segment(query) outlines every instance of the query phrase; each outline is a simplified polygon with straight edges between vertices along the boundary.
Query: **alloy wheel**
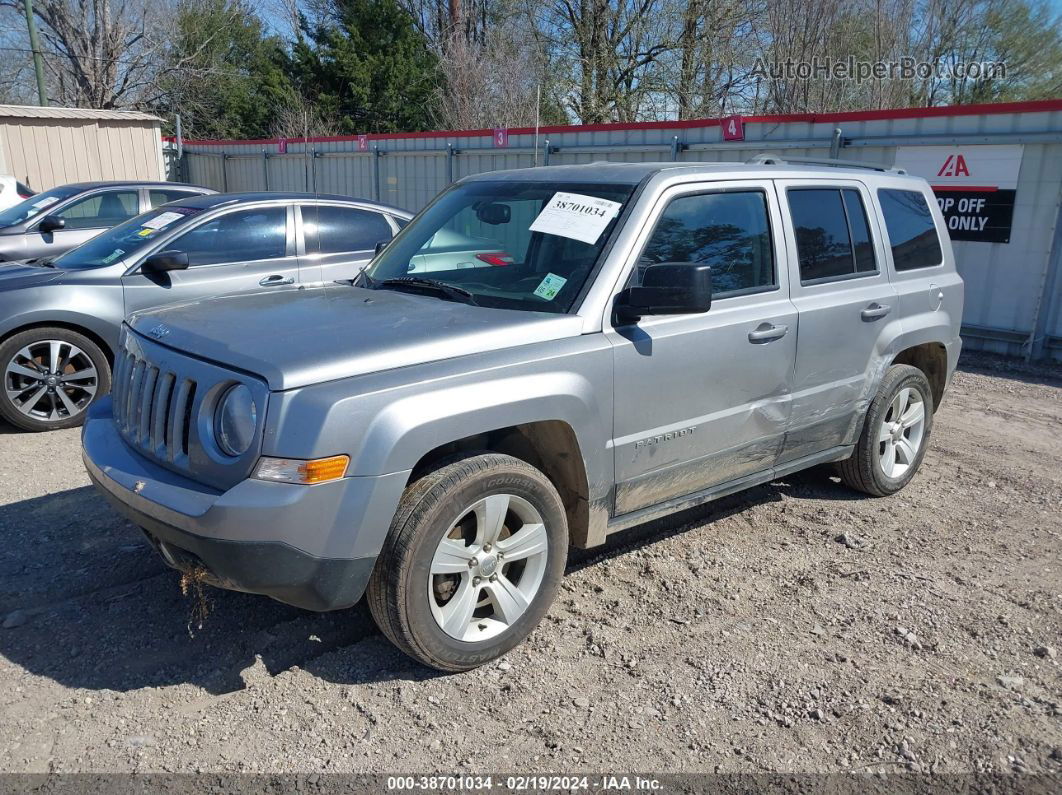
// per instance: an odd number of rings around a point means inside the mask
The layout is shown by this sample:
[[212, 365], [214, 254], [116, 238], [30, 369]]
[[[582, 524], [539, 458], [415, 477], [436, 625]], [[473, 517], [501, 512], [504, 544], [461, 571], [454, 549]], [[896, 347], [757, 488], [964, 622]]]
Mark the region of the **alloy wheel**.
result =
[[69, 419], [83, 412], [95, 397], [99, 383], [99, 373], [90, 356], [71, 342], [51, 339], [33, 342], [19, 350], [6, 365], [4, 372], [4, 386], [8, 398], [17, 410], [28, 417], [44, 422], [57, 422]]
[[878, 438], [880, 462], [884, 474], [890, 478], [901, 478], [915, 462], [925, 434], [925, 404], [918, 390], [908, 387], [898, 391], [887, 411], [880, 428]]
[[541, 586], [546, 568], [549, 548], [548, 536], [541, 515], [528, 501], [515, 495], [499, 494], [483, 498], [465, 510], [442, 537], [432, 559], [427, 586], [431, 612], [439, 626], [446, 634], [458, 640], [472, 642], [490, 639], [510, 628], [529, 608]]

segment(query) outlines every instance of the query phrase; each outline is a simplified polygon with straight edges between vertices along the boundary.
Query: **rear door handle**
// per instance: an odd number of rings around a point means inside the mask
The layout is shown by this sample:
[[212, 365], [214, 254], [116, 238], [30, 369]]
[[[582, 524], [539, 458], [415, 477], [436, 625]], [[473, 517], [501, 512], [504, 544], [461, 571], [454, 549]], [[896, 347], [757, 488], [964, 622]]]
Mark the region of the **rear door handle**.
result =
[[260, 280], [259, 284], [264, 287], [269, 286], [276, 286], [289, 285], [294, 283], [294, 277], [285, 277], [279, 274], [274, 274]]
[[759, 325], [756, 329], [748, 333], [748, 337], [749, 341], [755, 344], [760, 344], [769, 342], [781, 338], [788, 332], [788, 325], [775, 325], [765, 322]]
[[865, 321], [871, 321], [882, 318], [889, 314], [892, 306], [879, 304], [875, 302], [870, 305], [861, 311], [861, 318]]

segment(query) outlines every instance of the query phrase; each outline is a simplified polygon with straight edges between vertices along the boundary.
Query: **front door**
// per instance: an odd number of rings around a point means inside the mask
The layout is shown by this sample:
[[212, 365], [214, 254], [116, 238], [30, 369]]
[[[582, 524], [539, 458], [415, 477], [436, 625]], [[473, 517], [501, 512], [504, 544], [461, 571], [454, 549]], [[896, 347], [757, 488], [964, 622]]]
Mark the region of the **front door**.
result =
[[646, 317], [635, 323], [606, 327], [615, 356], [615, 393], [614, 448], [616, 475], [615, 514], [623, 514], [765, 471], [774, 464], [785, 435], [796, 346], [796, 311], [789, 299], [781, 221], [770, 181], [744, 181], [678, 186], [663, 194], [649, 235], [638, 253], [627, 285], [638, 283], [640, 269], [658, 262], [709, 263], [713, 270], [713, 303], [704, 314]]
[[793, 223], [785, 228], [790, 251], [789, 266], [792, 299], [799, 313], [799, 331], [790, 428], [780, 463], [789, 462], [852, 443], [883, 366], [884, 341], [895, 334], [885, 333], [891, 324], [899, 323], [897, 294], [887, 275], [881, 232], [866, 208], [874, 207], [866, 187], [857, 181], [790, 180], [777, 182], [780, 200], [788, 205]]
[[47, 212], [40, 218], [53, 216], [64, 221], [64, 228], [46, 232], [39, 231], [39, 221], [27, 232], [25, 258], [50, 257], [57, 256], [89, 240], [102, 232], [140, 214], [140, 195], [137, 189], [119, 190], [103, 190], [74, 200], [54, 212]]
[[268, 206], [233, 210], [205, 221], [168, 242], [163, 250], [187, 253], [190, 265], [187, 269], [160, 273], [145, 273], [138, 266], [123, 277], [126, 313], [179, 301], [266, 289], [281, 289], [299, 282], [298, 258], [294, 254], [293, 224], [290, 206], [272, 205]]

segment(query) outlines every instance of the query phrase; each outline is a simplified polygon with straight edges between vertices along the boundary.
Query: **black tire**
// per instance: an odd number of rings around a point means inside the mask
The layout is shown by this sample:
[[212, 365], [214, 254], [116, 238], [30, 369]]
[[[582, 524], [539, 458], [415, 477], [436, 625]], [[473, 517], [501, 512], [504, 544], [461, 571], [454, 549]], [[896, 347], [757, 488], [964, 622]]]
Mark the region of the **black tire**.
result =
[[[110, 391], [111, 375], [108, 359], [99, 346], [86, 336], [68, 329], [56, 327], [39, 327], [15, 334], [0, 344], [0, 380], [4, 381], [0, 389], [0, 417], [22, 430], [36, 432], [75, 427], [83, 424], [89, 404]], [[62, 343], [61, 356], [70, 352], [73, 345], [89, 359], [96, 372], [94, 393], [90, 394], [88, 390], [79, 388], [76, 384], [89, 385], [89, 380], [71, 383], [67, 391], [68, 400], [80, 410], [73, 414], [61, 400], [46, 393], [35, 406], [32, 414], [24, 413], [8, 394], [9, 388], [27, 388], [23, 395], [30, 397], [34, 394], [27, 385], [33, 383], [27, 377], [8, 372], [8, 365], [15, 361], [17, 354], [28, 346], [36, 346], [43, 351], [42, 343], [53, 340]], [[79, 355], [76, 361], [60, 362], [68, 374], [86, 362]], [[46, 415], [56, 414], [53, 420]], [[49, 364], [42, 359], [41, 366]]]
[[[503, 655], [522, 642], [539, 623], [554, 600], [564, 572], [568, 546], [568, 532], [563, 504], [554, 486], [540, 470], [512, 456], [480, 452], [449, 461], [410, 484], [403, 495], [365, 593], [370, 611], [384, 635], [406, 654], [428, 666], [448, 673], [470, 670]], [[448, 635], [433, 615], [429, 581], [433, 556], [447, 531], [479, 501], [497, 494], [514, 495], [530, 503], [542, 519], [547, 539], [544, 570], [539, 588], [521, 616], [499, 634], [485, 641], [467, 642]]]
[[[849, 487], [873, 496], [886, 496], [896, 493], [910, 481], [918, 471], [928, 446], [932, 428], [934, 407], [931, 387], [923, 371], [908, 365], [894, 365], [888, 369], [868, 410], [855, 449], [849, 458], [839, 463], [837, 468], [843, 482]], [[890, 407], [900, 391], [909, 388], [917, 390], [923, 402], [924, 412], [924, 429], [914, 460], [900, 476], [894, 477], [887, 476], [881, 463], [883, 443], [879, 441], [879, 434], [883, 424], [889, 416]]]

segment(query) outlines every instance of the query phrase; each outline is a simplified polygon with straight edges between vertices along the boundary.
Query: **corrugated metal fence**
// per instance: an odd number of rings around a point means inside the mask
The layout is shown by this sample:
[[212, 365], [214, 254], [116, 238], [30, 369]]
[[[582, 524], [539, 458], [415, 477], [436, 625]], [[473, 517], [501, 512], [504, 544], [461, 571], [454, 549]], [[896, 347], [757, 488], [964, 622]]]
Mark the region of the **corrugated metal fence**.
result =
[[894, 164], [898, 147], [1023, 144], [1010, 243], [955, 242], [956, 259], [967, 286], [964, 331], [967, 346], [1034, 358], [1049, 356], [1062, 359], [1062, 224], [1058, 221], [1062, 193], [1062, 100], [1004, 105], [912, 109], [803, 116], [745, 118], [743, 142], [723, 141], [719, 120], [509, 130], [505, 147], [497, 147], [491, 130], [319, 139], [306, 142], [257, 141], [185, 142], [179, 178], [225, 191], [287, 190], [346, 194], [419, 210], [447, 185], [464, 176], [499, 169], [609, 161], [741, 162], [765, 151], [790, 156], [831, 157]]

